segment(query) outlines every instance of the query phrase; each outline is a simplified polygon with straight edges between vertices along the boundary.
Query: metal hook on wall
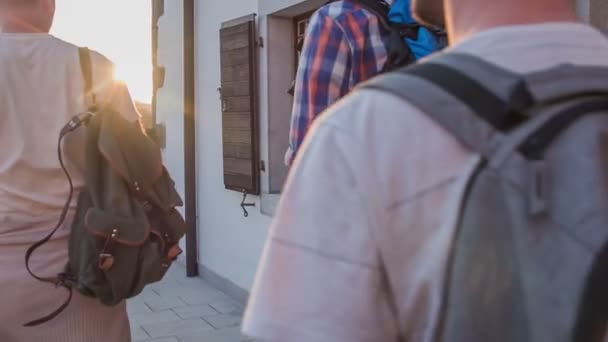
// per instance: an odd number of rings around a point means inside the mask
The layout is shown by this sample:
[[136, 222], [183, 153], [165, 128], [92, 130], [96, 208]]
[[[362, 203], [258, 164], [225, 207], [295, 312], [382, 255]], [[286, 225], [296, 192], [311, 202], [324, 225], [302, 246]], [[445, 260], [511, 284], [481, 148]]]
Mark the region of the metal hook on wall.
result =
[[247, 198], [248, 195], [247, 190], [243, 190], [243, 198], [240, 206], [243, 210], [244, 214], [244, 217], [248, 217], [249, 215], [248, 211], [247, 211], [246, 207], [254, 207], [255, 205], [255, 203], [247, 203], [245, 202]]

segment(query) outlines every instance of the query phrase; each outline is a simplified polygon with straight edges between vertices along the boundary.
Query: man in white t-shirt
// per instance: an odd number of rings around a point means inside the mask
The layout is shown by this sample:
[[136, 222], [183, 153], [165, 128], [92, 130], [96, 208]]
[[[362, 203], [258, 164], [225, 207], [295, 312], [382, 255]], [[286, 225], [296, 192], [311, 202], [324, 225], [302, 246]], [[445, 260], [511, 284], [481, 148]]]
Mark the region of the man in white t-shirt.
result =
[[[67, 299], [67, 293], [63, 288], [56, 289], [29, 276], [24, 265], [25, 252], [30, 245], [46, 236], [57, 222], [69, 191], [68, 182], [60, 166], [56, 150], [60, 130], [73, 116], [86, 110], [83, 78], [79, 60], [78, 47], [60, 40], [48, 34], [53, 20], [55, 5], [54, 0], [0, 0], [0, 148], [0, 291], [2, 302], [0, 313], [0, 341], [7, 342], [47, 341], [52, 342], [75, 341], [99, 342], [108, 341], [125, 342], [131, 340], [125, 304], [107, 308], [97, 300], [83, 297], [76, 292], [69, 307], [56, 318], [38, 327], [24, 328], [23, 324], [51, 313]], [[139, 120], [139, 115], [124, 84], [113, 80], [113, 64], [99, 53], [92, 53], [93, 81], [98, 103], [110, 106], [135, 122]], [[62, 271], [67, 261], [67, 237], [70, 229], [67, 224], [52, 240], [36, 251], [31, 261], [34, 272], [44, 276], [53, 276]], [[77, 191], [83, 187], [83, 131], [77, 131], [66, 139], [63, 146], [65, 160]]]
[[[458, 204], [465, 186], [458, 175], [470, 173], [479, 158], [411, 104], [395, 96], [373, 90], [359, 90], [331, 107], [316, 124], [292, 170], [273, 224], [257, 276], [244, 322], [244, 332], [267, 341], [363, 342], [430, 341], [436, 327], [442, 300], [442, 286], [447, 256], [454, 230]], [[577, 21], [574, 0], [445, 0], [445, 11], [440, 10], [443, 0], [414, 0], [414, 10], [430, 24], [440, 24], [444, 13], [451, 42], [451, 51], [471, 54], [516, 72], [525, 73], [553, 67], [562, 63], [608, 66], [608, 41], [599, 31]]]

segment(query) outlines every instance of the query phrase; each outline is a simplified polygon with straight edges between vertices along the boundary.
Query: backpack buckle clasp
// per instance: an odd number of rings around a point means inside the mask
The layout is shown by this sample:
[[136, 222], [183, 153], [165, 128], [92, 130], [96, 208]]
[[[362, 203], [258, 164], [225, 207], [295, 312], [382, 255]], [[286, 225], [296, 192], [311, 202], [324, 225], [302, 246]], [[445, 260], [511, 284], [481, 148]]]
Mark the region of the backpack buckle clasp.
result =
[[547, 184], [548, 167], [546, 161], [541, 160], [530, 161], [530, 173], [528, 187], [528, 208], [530, 216], [537, 216], [543, 214], [547, 209], [547, 190], [548, 182]]
[[98, 263], [98, 267], [103, 271], [107, 271], [112, 268], [113, 264], [114, 264], [115, 260], [114, 256], [110, 252], [114, 243], [118, 238], [118, 229], [113, 229], [111, 235], [107, 237], [103, 248], [99, 256]]
[[113, 255], [107, 253], [103, 253], [99, 255], [99, 264], [98, 262], [99, 268], [103, 271], [107, 271], [112, 268], [113, 265], [115, 260]]

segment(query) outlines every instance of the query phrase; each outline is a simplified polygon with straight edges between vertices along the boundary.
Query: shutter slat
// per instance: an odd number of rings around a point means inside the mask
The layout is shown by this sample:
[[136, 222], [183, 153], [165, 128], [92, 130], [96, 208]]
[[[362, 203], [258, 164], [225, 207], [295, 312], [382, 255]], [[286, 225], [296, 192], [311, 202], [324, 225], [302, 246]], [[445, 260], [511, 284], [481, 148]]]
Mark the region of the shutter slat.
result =
[[246, 23], [234, 25], [234, 26], [223, 28], [220, 31], [220, 37], [222, 38], [230, 36], [237, 34], [247, 34], [249, 30], [249, 22], [246, 22]]
[[246, 96], [250, 95], [251, 91], [251, 86], [249, 80], [239, 81], [230, 82], [226, 82], [222, 84], [222, 95], [225, 97], [231, 97]]
[[252, 157], [252, 152], [250, 144], [224, 144], [224, 157], [231, 158], [241, 159], [245, 159], [250, 160]]
[[221, 52], [233, 50], [244, 48], [248, 48], [250, 41], [248, 36], [243, 34], [236, 34], [232, 35], [222, 35]]
[[250, 61], [250, 52], [249, 47], [244, 47], [246, 48], [242, 48], [231, 50], [221, 52], [221, 56], [222, 66], [226, 67], [227, 66], [237, 66], [245, 68], [248, 68]]
[[251, 129], [251, 112], [225, 112], [223, 115], [223, 125], [224, 129], [233, 128], [247, 129]]
[[222, 72], [222, 80], [221, 78], [222, 83], [238, 81], [249, 81], [249, 68], [245, 67], [237, 66], [232, 66], [228, 67], [222, 67], [221, 74]]
[[252, 172], [251, 163], [249, 159], [241, 159], [229, 157], [224, 157], [224, 165], [226, 173], [243, 175], [252, 176]]
[[225, 173], [224, 178], [227, 189], [233, 190], [241, 192], [245, 189], [250, 189], [254, 187], [251, 176]]
[[250, 96], [242, 96], [238, 97], [224, 97], [224, 112], [251, 112], [252, 108], [251, 100], [252, 100]]
[[223, 132], [223, 140], [224, 144], [246, 144], [251, 145], [252, 135], [251, 129], [247, 129], [229, 128], [224, 127]]

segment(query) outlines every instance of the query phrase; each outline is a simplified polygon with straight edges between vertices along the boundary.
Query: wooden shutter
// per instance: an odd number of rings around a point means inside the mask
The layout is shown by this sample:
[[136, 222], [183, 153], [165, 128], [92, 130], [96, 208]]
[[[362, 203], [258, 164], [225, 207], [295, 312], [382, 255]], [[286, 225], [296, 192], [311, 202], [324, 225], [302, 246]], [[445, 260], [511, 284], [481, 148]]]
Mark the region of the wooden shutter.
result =
[[221, 84], [223, 139], [224, 183], [227, 189], [254, 194], [259, 194], [260, 190], [259, 181], [260, 176], [259, 159], [257, 79], [256, 74], [257, 69], [255, 15], [251, 15], [224, 23], [220, 31], [221, 69]]

